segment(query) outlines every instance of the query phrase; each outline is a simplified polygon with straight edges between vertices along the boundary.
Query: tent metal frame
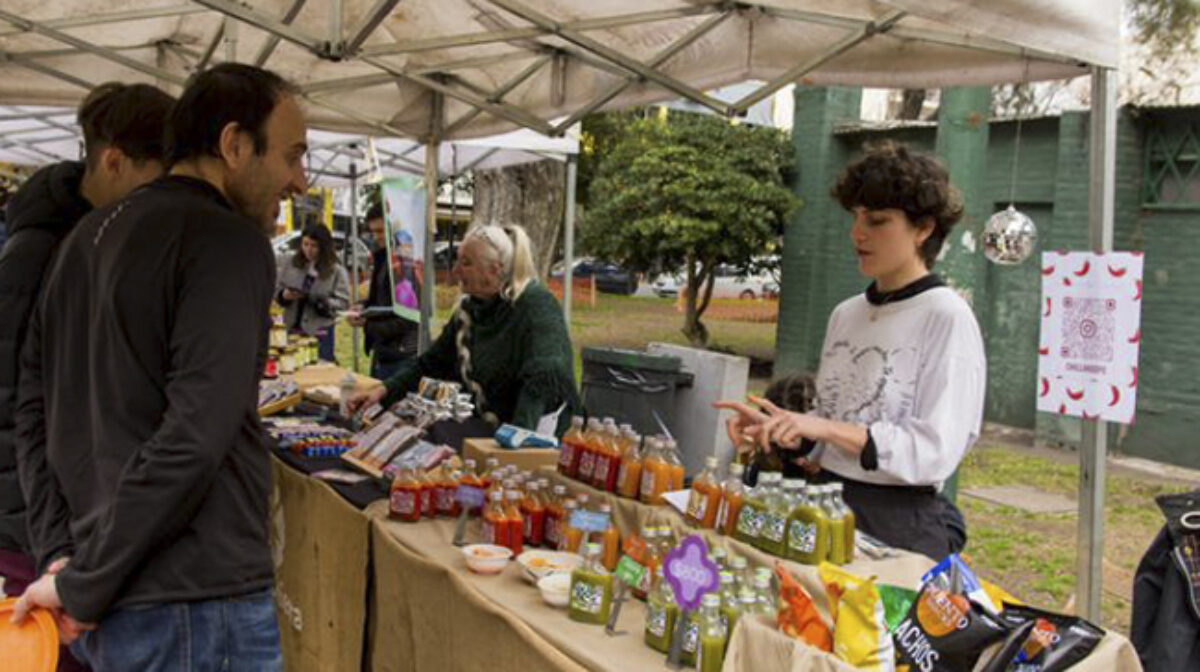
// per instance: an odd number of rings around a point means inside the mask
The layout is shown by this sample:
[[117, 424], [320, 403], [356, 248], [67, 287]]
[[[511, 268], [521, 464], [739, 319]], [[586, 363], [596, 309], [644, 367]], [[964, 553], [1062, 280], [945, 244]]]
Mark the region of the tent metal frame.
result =
[[[517, 0], [488, 0], [497, 10], [489, 30], [399, 43], [368, 43], [400, 0], [377, 0], [348, 32], [343, 24], [341, 0], [328, 0], [329, 18], [326, 35], [312, 35], [292, 25], [307, 2], [296, 0], [282, 18], [269, 17], [234, 0], [196, 0], [191, 4], [36, 21], [0, 9], [0, 22], [13, 26], [0, 37], [32, 32], [169, 84], [184, 86], [185, 77], [128, 57], [119, 49], [95, 44], [63, 32], [71, 28], [214, 11], [228, 18], [205, 52], [193, 57], [201, 69], [213, 62], [219, 42], [225, 42], [227, 60], [237, 59], [236, 24], [267, 32], [270, 38], [251, 61], [264, 66], [280, 41], [286, 41], [328, 61], [358, 61], [381, 73], [311, 84], [302, 97], [355, 123], [388, 135], [405, 135], [389, 122], [371, 118], [320, 96], [382, 85], [397, 80], [412, 82], [429, 91], [433, 122], [420, 139], [426, 146], [424, 171], [430, 192], [428, 222], [435, 221], [438, 143], [482, 112], [551, 136], [560, 136], [584, 115], [602, 108], [629, 86], [650, 83], [723, 115], [743, 114], [751, 105], [858, 45], [881, 36], [1013, 55], [1032, 60], [1085, 65], [1068, 58], [983, 37], [911, 28], [903, 24], [906, 13], [891, 10], [869, 21], [834, 15], [761, 6], [753, 2], [725, 2], [564, 22], [543, 14]], [[663, 68], [677, 53], [735, 13], [748, 13], [845, 29], [846, 34], [820, 54], [794, 67], [733, 104], [724, 103], [665, 72]], [[1104, 459], [1107, 447], [1105, 422], [1085, 421], [1085, 437], [1081, 460], [1081, 494], [1077, 604], [1079, 613], [1095, 620], [1099, 616], [1100, 554], [1103, 526]], [[1092, 66], [1091, 196], [1091, 246], [1097, 251], [1111, 251], [1115, 147], [1115, 80], [1113, 70]], [[572, 111], [564, 122], [553, 125], [506, 99], [549, 63], [555, 72], [551, 86], [565, 86], [560, 77], [569, 63], [600, 69], [625, 80]], [[490, 91], [482, 90], [455, 73], [479, 63], [479, 58], [460, 59], [454, 66], [413, 68], [392, 64], [387, 57], [504, 42], [537, 59], [519, 75]], [[619, 52], [587, 33], [599, 30], [702, 15], [713, 15], [646, 63]], [[0, 52], [1, 60], [86, 89], [94, 84], [42, 62], [54, 51], [22, 53]], [[447, 98], [472, 106], [473, 111], [447, 124], [443, 114]], [[570, 287], [573, 234], [566, 236], [566, 284]], [[180, 45], [150, 44], [144, 47], [164, 49], [183, 55], [190, 53]], [[432, 278], [427, 278], [423, 306], [432, 306]], [[512, 25], [499, 13], [528, 25]], [[433, 273], [432, 260], [427, 260], [426, 273]], [[11, 140], [28, 151], [43, 152]], [[568, 221], [575, 205], [569, 202]]]

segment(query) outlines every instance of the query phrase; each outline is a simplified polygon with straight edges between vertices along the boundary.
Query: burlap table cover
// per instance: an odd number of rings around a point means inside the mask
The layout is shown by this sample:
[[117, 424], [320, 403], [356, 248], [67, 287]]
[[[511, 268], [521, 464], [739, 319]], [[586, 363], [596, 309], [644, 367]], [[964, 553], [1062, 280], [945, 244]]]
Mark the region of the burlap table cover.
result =
[[300, 473], [272, 457], [274, 483], [271, 501], [271, 544], [276, 573], [276, 598], [282, 647], [286, 669], [292, 671], [358, 670], [362, 664], [367, 602], [369, 519], [324, 483]]

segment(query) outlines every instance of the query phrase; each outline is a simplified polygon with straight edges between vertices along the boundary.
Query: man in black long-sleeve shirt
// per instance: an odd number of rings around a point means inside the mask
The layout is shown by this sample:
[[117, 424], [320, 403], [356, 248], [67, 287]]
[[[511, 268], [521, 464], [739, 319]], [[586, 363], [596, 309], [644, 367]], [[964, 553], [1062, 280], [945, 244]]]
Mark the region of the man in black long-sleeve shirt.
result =
[[265, 354], [275, 264], [264, 232], [274, 223], [280, 199], [304, 189], [305, 124], [291, 86], [267, 71], [242, 65], [223, 65], [199, 75], [185, 91], [168, 120], [166, 147], [169, 175], [84, 218], [63, 244], [32, 322], [24, 354], [18, 415], [18, 456], [36, 548], [71, 558], [58, 575], [43, 575], [23, 596], [17, 612], [32, 605], [63, 608], [75, 620], [99, 625], [75, 646], [96, 670], [176, 670], [234, 660], [254, 670], [278, 670], [281, 664], [271, 587], [273, 570], [268, 545], [269, 458], [256, 412], [257, 385]]

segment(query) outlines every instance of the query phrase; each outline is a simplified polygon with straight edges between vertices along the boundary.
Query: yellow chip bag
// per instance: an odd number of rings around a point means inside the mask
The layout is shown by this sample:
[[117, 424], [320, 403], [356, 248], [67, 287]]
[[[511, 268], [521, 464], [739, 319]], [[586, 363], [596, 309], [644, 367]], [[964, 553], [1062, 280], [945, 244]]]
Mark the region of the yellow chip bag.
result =
[[822, 562], [818, 568], [818, 574], [826, 589], [834, 627], [833, 638], [833, 652], [844, 661], [861, 669], [891, 672], [895, 669], [895, 657], [893, 641], [886, 622], [884, 604], [873, 578], [863, 578], [848, 572], [833, 564]]

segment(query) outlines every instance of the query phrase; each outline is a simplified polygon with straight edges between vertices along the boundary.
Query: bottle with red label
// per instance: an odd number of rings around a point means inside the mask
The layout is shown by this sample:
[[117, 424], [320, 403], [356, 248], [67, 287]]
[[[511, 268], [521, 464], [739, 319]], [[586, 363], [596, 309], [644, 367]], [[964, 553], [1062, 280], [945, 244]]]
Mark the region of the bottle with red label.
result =
[[581, 416], [573, 416], [570, 427], [564, 435], [562, 441], [558, 464], [558, 471], [569, 478], [576, 478], [584, 442], [584, 422]]
[[[481, 493], [486, 490], [482, 481], [476, 473], [476, 464], [474, 460], [469, 459], [464, 461], [464, 469], [460, 476], [458, 485], [477, 488]], [[480, 505], [471, 509], [471, 515], [480, 515], [484, 506]], [[485, 497], [482, 501], [486, 501]]]
[[490, 488], [496, 478], [496, 473], [499, 469], [499, 460], [496, 458], [486, 458], [485, 465], [483, 473], [479, 476], [485, 489]]
[[581, 451], [576, 479], [585, 483], [590, 483], [592, 478], [597, 455], [596, 452], [601, 444], [602, 424], [598, 418], [590, 418], [587, 425], [587, 430], [584, 435], [584, 441], [581, 447]]
[[416, 479], [412, 469], [406, 468], [400, 470], [393, 481], [389, 495], [389, 517], [393, 519], [408, 522], [415, 522], [419, 520], [421, 515], [421, 497], [422, 485]]
[[523, 550], [524, 528], [524, 518], [520, 510], [522, 498], [522, 494], [515, 490], [510, 490], [505, 493], [506, 501], [505, 512], [508, 528], [508, 547], [513, 551], [514, 557], [520, 555]]
[[561, 542], [561, 533], [564, 514], [564, 502], [566, 498], [566, 487], [561, 485], [556, 485], [547, 501], [544, 520], [544, 543], [548, 548], [557, 549]]
[[610, 418], [606, 418], [604, 422], [603, 444], [604, 448], [602, 457], [598, 457], [594, 468], [592, 485], [598, 489], [610, 492], [615, 492], [621, 464], [623, 443], [619, 429], [614, 421]]
[[540, 486], [535, 482], [529, 482], [525, 494], [521, 500], [520, 509], [523, 523], [525, 543], [531, 546], [541, 546], [544, 540], [546, 507], [542, 497]]
[[509, 547], [509, 533], [510, 529], [503, 500], [503, 493], [499, 491], [492, 491], [488, 497], [488, 502], [483, 512], [483, 537], [485, 542], [499, 546]]
[[456, 493], [460, 478], [459, 471], [448, 469], [444, 464], [438, 475], [438, 486], [436, 500], [436, 504], [438, 515], [450, 517], [457, 517], [462, 509], [457, 499]]
[[416, 479], [421, 483], [421, 514], [428, 518], [435, 518], [438, 514], [436, 502], [436, 495], [439, 485], [432, 475], [418, 468], [415, 472]]

